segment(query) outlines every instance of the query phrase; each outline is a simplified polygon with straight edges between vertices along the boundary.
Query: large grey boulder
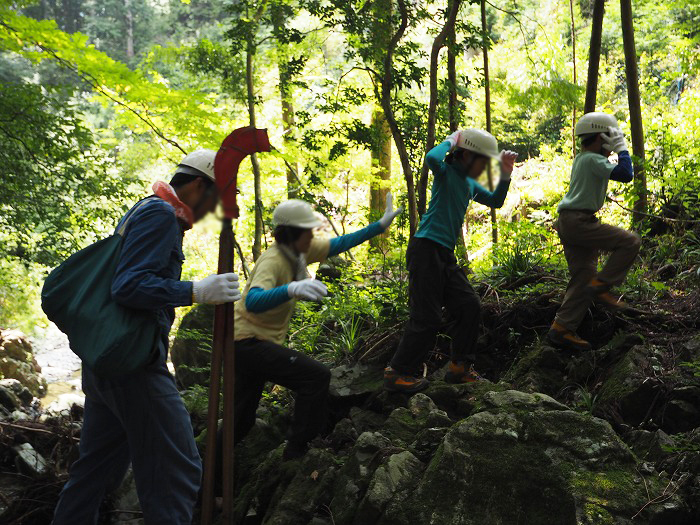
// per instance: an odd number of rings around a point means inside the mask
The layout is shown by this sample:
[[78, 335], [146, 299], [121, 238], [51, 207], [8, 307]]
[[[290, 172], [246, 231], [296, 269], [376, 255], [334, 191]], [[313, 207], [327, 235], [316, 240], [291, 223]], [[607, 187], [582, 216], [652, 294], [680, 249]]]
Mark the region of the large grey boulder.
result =
[[[346, 437], [357, 421], [362, 424], [371, 419], [363, 412], [376, 411], [378, 424], [386, 411], [377, 405], [383, 398], [390, 407], [386, 421], [362, 432], [356, 427], [357, 440], [337, 440], [329, 450], [328, 443], [319, 442], [302, 461], [281, 463], [281, 447], [261, 458], [261, 463], [246, 462], [250, 470], [240, 476], [241, 489], [236, 516], [247, 516], [266, 524], [284, 525], [333, 523], [337, 525], [499, 525], [517, 523], [551, 525], [661, 523], [693, 524], [685, 501], [673, 489], [678, 480], [643, 465], [605, 420], [574, 411], [548, 395], [508, 389], [504, 384], [447, 385], [436, 381], [423, 393], [409, 397], [403, 406], [397, 406], [389, 396], [372, 396], [367, 405], [339, 423]], [[650, 499], [663, 494], [663, 505], [647, 505]]]

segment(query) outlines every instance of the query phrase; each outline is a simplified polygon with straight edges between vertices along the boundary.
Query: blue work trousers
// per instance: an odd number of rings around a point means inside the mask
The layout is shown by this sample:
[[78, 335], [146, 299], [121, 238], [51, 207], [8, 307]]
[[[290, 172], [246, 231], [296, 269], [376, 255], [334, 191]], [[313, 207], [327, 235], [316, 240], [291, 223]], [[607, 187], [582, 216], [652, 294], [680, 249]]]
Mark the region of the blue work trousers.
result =
[[109, 379], [96, 376], [88, 370], [83, 369], [83, 386], [86, 396], [84, 420], [80, 443], [80, 457], [71, 467], [69, 480], [63, 488], [54, 516], [53, 525], [85, 525], [97, 523], [100, 504], [106, 494], [119, 487], [130, 463], [133, 469], [137, 491], [146, 525], [190, 525], [201, 481], [201, 460], [196, 447], [189, 415], [165, 363], [165, 351], [162, 346], [158, 361], [142, 370], [124, 377]]

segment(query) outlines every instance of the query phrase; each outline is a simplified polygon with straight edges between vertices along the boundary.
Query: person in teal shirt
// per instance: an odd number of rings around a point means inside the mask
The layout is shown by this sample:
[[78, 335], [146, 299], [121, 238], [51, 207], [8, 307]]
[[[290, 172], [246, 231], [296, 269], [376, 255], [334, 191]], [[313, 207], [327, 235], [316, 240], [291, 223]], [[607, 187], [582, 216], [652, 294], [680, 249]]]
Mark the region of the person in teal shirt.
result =
[[[469, 203], [473, 201], [498, 209], [504, 203], [510, 183], [510, 177], [517, 154], [509, 151], [499, 153], [496, 140], [489, 132], [476, 129], [468, 129], [454, 133], [426, 154], [426, 161], [434, 175], [430, 204], [420, 223], [418, 231], [410, 242], [406, 255], [409, 274], [409, 296], [410, 316], [398, 348], [384, 374], [384, 385], [387, 390], [395, 391], [416, 392], [429, 386], [427, 380], [419, 376], [421, 366], [434, 344], [442, 319], [442, 307], [446, 308], [455, 321], [452, 330], [452, 356], [446, 376], [447, 381], [455, 383], [471, 382], [481, 379], [468, 362], [476, 347], [480, 322], [480, 300], [457, 262], [454, 251]], [[476, 181], [492, 158], [501, 161], [501, 181], [492, 193]]]

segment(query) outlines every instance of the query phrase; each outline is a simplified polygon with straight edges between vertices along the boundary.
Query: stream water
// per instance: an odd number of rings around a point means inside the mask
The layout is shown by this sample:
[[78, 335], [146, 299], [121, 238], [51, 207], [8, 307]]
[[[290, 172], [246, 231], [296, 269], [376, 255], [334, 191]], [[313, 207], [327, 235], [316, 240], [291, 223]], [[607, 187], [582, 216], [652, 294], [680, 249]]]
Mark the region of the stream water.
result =
[[68, 339], [52, 322], [46, 329], [38, 329], [31, 339], [35, 357], [42, 370], [42, 375], [46, 378], [48, 385], [46, 396], [41, 399], [42, 406], [46, 407], [51, 403], [55, 401], [63, 394], [77, 394], [82, 395], [80, 369], [81, 371], [81, 361], [70, 349]]

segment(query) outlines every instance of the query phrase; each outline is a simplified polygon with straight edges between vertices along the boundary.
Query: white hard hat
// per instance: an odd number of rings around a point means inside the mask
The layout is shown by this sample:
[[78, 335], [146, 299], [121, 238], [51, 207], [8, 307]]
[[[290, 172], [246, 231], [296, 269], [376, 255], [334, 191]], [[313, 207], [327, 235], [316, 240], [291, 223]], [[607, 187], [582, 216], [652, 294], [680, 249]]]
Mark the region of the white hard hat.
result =
[[185, 156], [177, 167], [175, 173], [182, 173], [190, 175], [201, 176], [206, 177], [215, 182], [214, 164], [217, 152], [209, 149], [199, 149]]
[[305, 229], [312, 229], [321, 226], [323, 223], [314, 213], [310, 204], [304, 201], [296, 199], [292, 199], [281, 203], [277, 206], [273, 214], [273, 221], [276, 226], [290, 226]]
[[618, 122], [614, 116], [610, 114], [602, 112], [590, 112], [581, 117], [576, 124], [575, 129], [575, 135], [578, 136], [599, 133], [606, 133], [609, 131], [609, 127], [619, 128]]
[[490, 133], [486, 131], [478, 129], [465, 129], [460, 132], [457, 147], [496, 159], [500, 161], [500, 155], [497, 142], [494, 136]]

